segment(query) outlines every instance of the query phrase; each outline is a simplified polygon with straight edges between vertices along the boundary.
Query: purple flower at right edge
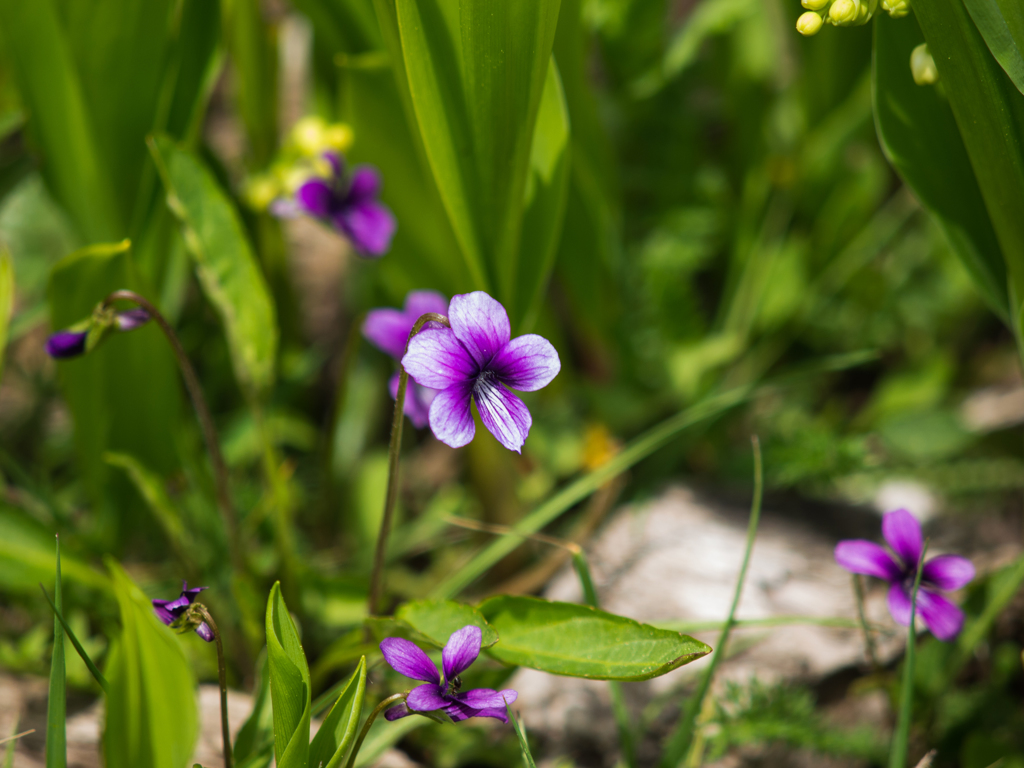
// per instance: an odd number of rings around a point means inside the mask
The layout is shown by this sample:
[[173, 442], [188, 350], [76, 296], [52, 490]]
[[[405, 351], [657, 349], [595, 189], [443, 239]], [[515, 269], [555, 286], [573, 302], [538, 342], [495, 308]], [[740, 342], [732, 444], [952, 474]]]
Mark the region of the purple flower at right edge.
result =
[[550, 383], [560, 370], [560, 359], [551, 343], [534, 333], [511, 339], [510, 319], [502, 305], [483, 291], [453, 296], [447, 314], [452, 328], [425, 329], [410, 340], [401, 365], [419, 385], [439, 390], [429, 408], [429, 424], [436, 438], [454, 449], [467, 445], [476, 434], [470, 401], [475, 401], [483, 424], [506, 448], [520, 453], [532, 424], [532, 418], [525, 404], [509, 390], [536, 391]]
[[451, 634], [442, 651], [443, 679], [427, 654], [412, 642], [401, 638], [385, 638], [379, 645], [386, 661], [396, 671], [407, 677], [426, 682], [410, 691], [405, 703], [392, 707], [385, 712], [386, 719], [392, 721], [415, 713], [442, 710], [455, 722], [474, 717], [489, 717], [508, 722], [505, 704], [512, 704], [519, 694], [514, 690], [474, 689], [460, 692], [461, 682], [458, 676], [473, 664], [480, 652], [483, 632], [478, 626], [468, 625]]
[[[840, 566], [854, 573], [878, 577], [890, 583], [888, 598], [889, 610], [894, 620], [904, 626], [910, 626], [911, 594], [923, 546], [920, 523], [906, 510], [901, 509], [884, 515], [882, 525], [883, 536], [891, 549], [892, 554], [876, 543], [864, 540], [840, 540], [835, 549], [835, 559]], [[975, 568], [969, 560], [955, 555], [941, 555], [924, 562], [917, 598], [917, 613], [934, 636], [943, 641], [950, 641], [960, 633], [964, 620], [964, 613], [939, 592], [959, 590], [975, 577]]]

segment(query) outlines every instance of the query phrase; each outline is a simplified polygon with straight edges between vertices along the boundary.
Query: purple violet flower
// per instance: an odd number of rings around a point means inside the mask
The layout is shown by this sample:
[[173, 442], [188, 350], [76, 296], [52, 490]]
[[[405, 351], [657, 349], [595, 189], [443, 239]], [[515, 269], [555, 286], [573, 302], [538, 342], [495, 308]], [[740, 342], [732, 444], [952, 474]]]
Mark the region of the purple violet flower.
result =
[[115, 327], [120, 331], [130, 331], [142, 326], [151, 319], [149, 312], [141, 307], [138, 307], [118, 313], [115, 317]]
[[468, 444], [476, 434], [470, 401], [475, 401], [483, 424], [506, 448], [520, 453], [532, 423], [532, 418], [525, 404], [509, 390], [536, 391], [547, 385], [560, 371], [560, 361], [554, 346], [537, 334], [528, 334], [512, 339], [509, 318], [501, 304], [483, 291], [453, 296], [448, 313], [451, 328], [425, 329], [410, 340], [401, 364], [418, 384], [438, 390], [429, 408], [429, 424], [436, 438], [455, 449]]
[[380, 173], [370, 165], [355, 166], [350, 176], [345, 171], [344, 159], [337, 152], [327, 152], [322, 155], [332, 169], [328, 178], [318, 177], [310, 178], [297, 189], [293, 200], [277, 200], [270, 208], [275, 215], [286, 218], [304, 214], [322, 220], [344, 234], [362, 257], [376, 258], [382, 256], [389, 250], [392, 237], [396, 228], [396, 222], [391, 210], [378, 201], [381, 184]]
[[386, 638], [379, 645], [386, 661], [396, 671], [407, 677], [426, 682], [410, 691], [405, 703], [388, 709], [385, 713], [386, 720], [392, 721], [419, 712], [442, 710], [455, 722], [474, 717], [492, 717], [508, 723], [505, 703], [512, 704], [519, 696], [515, 690], [474, 689], [460, 692], [461, 682], [459, 675], [473, 664], [481, 650], [482, 630], [470, 624], [451, 634], [442, 651], [443, 679], [426, 653], [410, 641], [399, 638]]
[[84, 354], [88, 331], [79, 331], [63, 330], [54, 333], [48, 337], [46, 344], [46, 351], [52, 357], [58, 359], [72, 358]]
[[[911, 594], [923, 546], [921, 527], [917, 520], [904, 508], [884, 515], [882, 525], [883, 536], [891, 549], [892, 554], [876, 543], [864, 540], [845, 540], [838, 543], [835, 549], [835, 559], [840, 566], [854, 573], [863, 574], [883, 579], [890, 583], [888, 598], [889, 610], [894, 620], [904, 626], [910, 626]], [[955, 555], [941, 555], [924, 562], [917, 598], [917, 613], [934, 636], [943, 641], [950, 641], [960, 633], [964, 620], [964, 612], [938, 592], [959, 590], [975, 577], [975, 568], [969, 560]]]
[[[409, 334], [415, 323], [425, 313], [448, 314], [448, 301], [440, 293], [426, 290], [409, 292], [405, 300], [403, 309], [381, 308], [371, 310], [367, 315], [362, 328], [363, 335], [373, 344], [396, 360], [402, 360]], [[419, 385], [411, 380], [407, 388], [404, 411], [416, 428], [427, 426], [429, 408], [438, 390]], [[397, 397], [400, 374], [396, 373], [389, 381], [389, 390], [393, 399]], [[441, 324], [430, 322], [423, 328], [442, 328]]]
[[[171, 601], [165, 600], [152, 600], [154, 611], [160, 620], [167, 625], [171, 625], [184, 614], [202, 591], [209, 587], [203, 587], [187, 589], [187, 581], [183, 581], [181, 594], [179, 598]], [[206, 622], [202, 622], [195, 630], [198, 635], [207, 642], [213, 642], [214, 634]]]

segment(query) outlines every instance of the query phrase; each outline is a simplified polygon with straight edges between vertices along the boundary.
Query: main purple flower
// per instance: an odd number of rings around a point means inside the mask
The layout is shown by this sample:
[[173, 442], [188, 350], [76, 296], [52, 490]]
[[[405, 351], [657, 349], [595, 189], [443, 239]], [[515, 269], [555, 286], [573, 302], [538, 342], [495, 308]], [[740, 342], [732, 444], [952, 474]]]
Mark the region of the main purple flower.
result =
[[[892, 554], [879, 545], [865, 540], [840, 540], [835, 549], [835, 559], [840, 566], [854, 573], [878, 577], [891, 583], [888, 595], [889, 610], [895, 621], [909, 627], [911, 608], [911, 594], [923, 546], [921, 527], [915, 518], [904, 508], [884, 515], [882, 525], [883, 536], [891, 549]], [[938, 639], [945, 641], [955, 638], [963, 627], [964, 615], [960, 609], [939, 593], [939, 590], [958, 590], [968, 583], [975, 577], [975, 568], [968, 559], [954, 555], [941, 555], [924, 562], [917, 598], [917, 612], [925, 624]]]
[[[187, 589], [187, 581], [183, 581], [181, 596], [175, 600], [153, 600], [152, 603], [156, 614], [164, 624], [171, 625], [184, 614], [202, 591], [209, 587], [203, 587]], [[211, 628], [204, 621], [194, 630], [204, 641], [211, 642], [215, 639]]]
[[[65, 329], [54, 333], [48, 337], [46, 344], [46, 351], [52, 358], [63, 359], [77, 357], [85, 352], [89, 330], [87, 321], [74, 327], [86, 326], [84, 330]], [[114, 314], [113, 327], [120, 331], [130, 331], [142, 326], [151, 319], [149, 312], [142, 308], [134, 308]]]
[[386, 638], [379, 645], [386, 661], [396, 671], [407, 677], [426, 682], [410, 691], [405, 703], [388, 709], [385, 713], [386, 720], [392, 721], [413, 713], [442, 710], [455, 722], [474, 717], [492, 717], [508, 723], [505, 704], [512, 704], [519, 694], [514, 690], [474, 689], [460, 692], [461, 682], [459, 675], [473, 664], [481, 650], [482, 630], [470, 624], [454, 632], [442, 650], [443, 678], [426, 653], [410, 641], [399, 638]]
[[483, 291], [452, 297], [448, 312], [451, 328], [424, 329], [410, 340], [401, 364], [418, 384], [439, 390], [429, 407], [429, 423], [435, 437], [455, 449], [468, 444], [476, 433], [470, 402], [475, 400], [483, 425], [508, 449], [520, 452], [532, 424], [532, 418], [525, 404], [507, 388], [533, 392], [547, 385], [560, 371], [559, 356], [549, 341], [534, 333], [512, 339], [509, 318], [501, 304]]
[[[362, 328], [363, 335], [373, 344], [396, 360], [402, 360], [409, 334], [415, 323], [424, 313], [448, 314], [448, 301], [436, 291], [411, 291], [406, 297], [403, 309], [379, 308], [368, 312]], [[404, 412], [418, 429], [427, 425], [429, 408], [438, 390], [422, 386], [413, 381], [407, 389]], [[392, 398], [397, 397], [400, 375], [396, 372], [388, 382]], [[439, 323], [428, 323], [424, 328], [442, 328]]]
[[323, 156], [331, 168], [328, 177], [313, 177], [301, 185], [296, 192], [293, 200], [277, 200], [270, 209], [279, 217], [290, 217], [305, 214], [320, 219], [343, 233], [360, 255], [373, 258], [382, 256], [389, 250], [392, 237], [396, 229], [396, 221], [391, 211], [377, 199], [381, 188], [380, 173], [370, 165], [355, 166], [350, 176], [346, 173], [343, 157], [335, 152], [325, 152]]

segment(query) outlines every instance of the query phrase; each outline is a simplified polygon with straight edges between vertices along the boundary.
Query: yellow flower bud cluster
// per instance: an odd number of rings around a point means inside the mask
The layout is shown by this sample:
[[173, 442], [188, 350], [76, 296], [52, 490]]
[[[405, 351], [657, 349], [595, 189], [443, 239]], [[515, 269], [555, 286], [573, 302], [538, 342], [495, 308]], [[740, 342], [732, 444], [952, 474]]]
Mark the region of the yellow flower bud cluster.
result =
[[930, 53], [926, 43], [922, 43], [913, 49], [910, 60], [910, 66], [912, 75], [914, 80], [917, 85], [931, 85], [937, 82], [939, 78], [938, 71], [934, 59]]
[[[863, 25], [870, 21], [879, 6], [879, 0], [802, 0], [802, 6], [807, 10], [798, 18], [796, 26], [799, 33], [805, 36], [812, 36], [819, 32], [825, 23], [840, 27]], [[881, 0], [881, 8], [895, 18], [905, 16], [909, 11], [908, 0]]]
[[354, 138], [353, 130], [345, 123], [330, 123], [318, 116], [306, 116], [295, 123], [285, 140], [282, 147], [274, 161], [266, 171], [248, 177], [243, 184], [242, 196], [249, 206], [256, 210], [263, 211], [277, 198], [291, 196], [311, 176], [330, 177], [331, 168], [323, 156], [325, 152], [345, 153], [350, 147]]

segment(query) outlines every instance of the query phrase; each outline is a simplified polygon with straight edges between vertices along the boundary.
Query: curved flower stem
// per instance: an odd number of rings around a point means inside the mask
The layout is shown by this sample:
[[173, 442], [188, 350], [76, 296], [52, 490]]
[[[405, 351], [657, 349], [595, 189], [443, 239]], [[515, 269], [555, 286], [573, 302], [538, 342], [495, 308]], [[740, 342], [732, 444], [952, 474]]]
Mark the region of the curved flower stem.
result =
[[193, 610], [198, 613], [210, 628], [214, 636], [217, 650], [220, 694], [224, 768], [232, 768], [232, 753], [230, 732], [228, 716], [228, 709], [225, 661], [221, 636], [214, 620], [205, 605], [196, 602], [193, 606]]
[[[393, 514], [399, 488], [399, 459], [404, 419], [404, 404], [408, 381], [408, 375], [400, 362], [400, 379], [395, 404], [389, 450], [388, 473], [388, 482], [384, 510], [376, 545], [368, 597], [368, 615], [372, 616], [377, 615], [381, 598], [383, 571], [388, 539], [393, 520]], [[407, 350], [409, 341], [429, 322], [436, 322], [446, 327], [450, 327], [447, 317], [436, 313], [425, 313], [416, 322], [410, 332], [406, 345]]]
[[175, 356], [203, 433], [214, 475], [217, 503], [226, 526], [229, 549], [233, 565], [240, 570], [242, 565], [241, 552], [239, 548], [237, 520], [228, 489], [227, 469], [220, 449], [215, 426], [196, 373], [177, 336], [166, 319], [152, 303], [141, 295], [129, 290], [118, 290], [108, 295], [101, 303], [106, 306], [117, 300], [129, 301], [145, 309], [160, 328], [167, 339]]
[[355, 760], [368, 733], [377, 716], [386, 709], [399, 701], [404, 701], [411, 691], [406, 691], [391, 696], [381, 701], [368, 717], [354, 744], [345, 768], [353, 768]]
[[928, 548], [928, 540], [925, 540], [918, 563], [911, 595], [911, 607], [903, 674], [900, 695], [900, 705], [897, 724], [890, 750], [889, 768], [902, 768], [906, 766], [913, 697], [916, 638], [915, 622], [917, 605], [917, 597], [923, 570], [924, 559]]

